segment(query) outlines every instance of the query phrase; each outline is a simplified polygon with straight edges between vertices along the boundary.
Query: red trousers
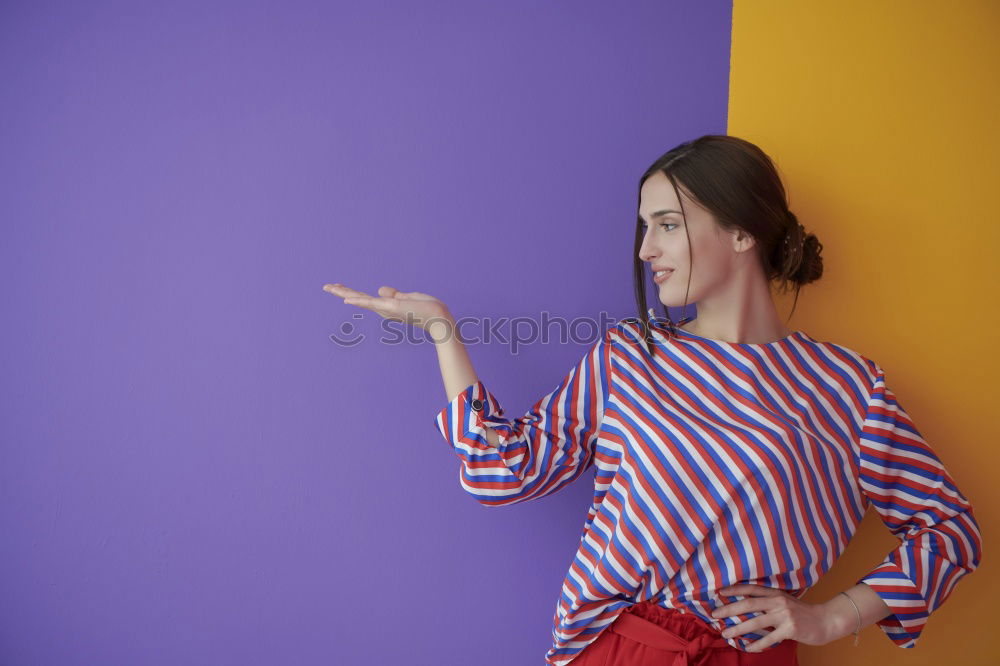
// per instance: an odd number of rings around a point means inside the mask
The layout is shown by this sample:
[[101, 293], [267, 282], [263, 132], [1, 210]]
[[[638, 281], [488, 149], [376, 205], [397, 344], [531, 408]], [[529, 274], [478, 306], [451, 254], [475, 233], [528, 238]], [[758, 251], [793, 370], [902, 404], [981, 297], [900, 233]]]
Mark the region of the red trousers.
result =
[[662, 607], [648, 601], [643, 601], [628, 608], [589, 645], [570, 662], [570, 666], [798, 666], [797, 653], [797, 641], [786, 639], [759, 652], [749, 653], [729, 645], [717, 630], [695, 615]]

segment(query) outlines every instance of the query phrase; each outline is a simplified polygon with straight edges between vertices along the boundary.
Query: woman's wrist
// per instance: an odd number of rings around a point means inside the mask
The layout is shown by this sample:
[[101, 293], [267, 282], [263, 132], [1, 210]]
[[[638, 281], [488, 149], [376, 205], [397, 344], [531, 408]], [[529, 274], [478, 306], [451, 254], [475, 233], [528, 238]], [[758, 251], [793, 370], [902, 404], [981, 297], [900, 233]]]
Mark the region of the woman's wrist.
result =
[[892, 614], [892, 610], [875, 590], [866, 583], [861, 582], [823, 603], [824, 609], [827, 616], [826, 624], [831, 641], [853, 634]]
[[824, 643], [828, 643], [853, 634], [859, 630], [859, 610], [853, 602], [853, 597], [848, 598], [849, 592], [837, 594], [822, 604], [826, 615], [825, 625], [827, 629], [827, 636]]
[[449, 310], [445, 309], [439, 314], [431, 318], [425, 326], [425, 329], [435, 344], [439, 344], [449, 342], [457, 337], [456, 323]]

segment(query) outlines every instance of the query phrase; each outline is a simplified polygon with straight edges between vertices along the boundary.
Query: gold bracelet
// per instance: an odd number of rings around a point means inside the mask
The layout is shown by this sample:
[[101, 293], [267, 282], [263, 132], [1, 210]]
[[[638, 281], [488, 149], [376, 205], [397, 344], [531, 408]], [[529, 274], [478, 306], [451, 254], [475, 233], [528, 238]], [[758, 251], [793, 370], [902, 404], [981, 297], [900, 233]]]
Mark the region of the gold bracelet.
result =
[[858, 616], [858, 623], [857, 627], [853, 633], [855, 637], [854, 644], [856, 647], [858, 644], [859, 635], [858, 633], [860, 629], [861, 625], [862, 618], [860, 610], [857, 605], [851, 597], [847, 593], [842, 591], [840, 593], [845, 595], [851, 602], [854, 606], [857, 612]]

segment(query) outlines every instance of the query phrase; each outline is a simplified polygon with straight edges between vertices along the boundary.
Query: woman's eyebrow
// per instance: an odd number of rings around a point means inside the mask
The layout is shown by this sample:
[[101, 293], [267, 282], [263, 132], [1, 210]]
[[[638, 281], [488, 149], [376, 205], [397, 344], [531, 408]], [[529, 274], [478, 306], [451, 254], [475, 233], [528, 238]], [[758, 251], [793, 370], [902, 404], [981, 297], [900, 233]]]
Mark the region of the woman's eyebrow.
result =
[[[681, 211], [670, 209], [665, 209], [652, 213], [650, 217], [653, 218], [662, 217], [668, 214], [674, 213], [681, 214]], [[645, 221], [640, 214], [639, 218]]]

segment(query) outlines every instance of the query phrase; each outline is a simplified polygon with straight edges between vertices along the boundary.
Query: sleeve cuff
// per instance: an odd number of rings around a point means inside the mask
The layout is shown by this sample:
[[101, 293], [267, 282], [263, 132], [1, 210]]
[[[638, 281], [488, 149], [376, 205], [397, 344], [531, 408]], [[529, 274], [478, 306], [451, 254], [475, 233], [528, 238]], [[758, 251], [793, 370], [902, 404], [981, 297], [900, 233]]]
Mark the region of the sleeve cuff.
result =
[[929, 615], [928, 605], [911, 579], [898, 565], [895, 561], [886, 561], [855, 582], [868, 584], [888, 606], [893, 613], [875, 623], [895, 645], [905, 648], [913, 648], [921, 634]]
[[492, 448], [485, 436], [487, 427], [498, 430], [502, 444], [511, 431], [509, 423], [503, 418], [504, 411], [498, 401], [480, 379], [465, 388], [436, 414], [436, 424], [439, 431], [446, 440], [457, 448], [463, 445], [483, 449]]

